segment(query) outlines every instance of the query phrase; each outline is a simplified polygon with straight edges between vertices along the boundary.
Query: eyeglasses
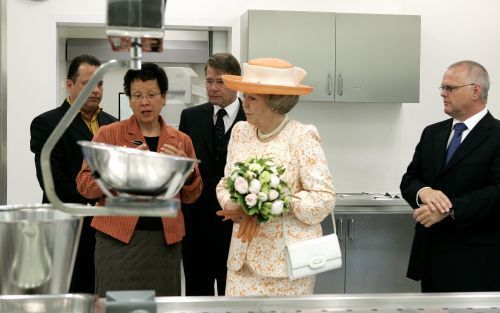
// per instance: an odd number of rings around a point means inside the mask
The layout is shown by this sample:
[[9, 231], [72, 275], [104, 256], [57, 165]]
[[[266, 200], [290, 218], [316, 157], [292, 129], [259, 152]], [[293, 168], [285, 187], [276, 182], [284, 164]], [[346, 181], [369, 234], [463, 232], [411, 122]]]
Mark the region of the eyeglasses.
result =
[[207, 87], [208, 86], [215, 86], [219, 88], [220, 88], [224, 87], [224, 83], [222, 79], [215, 79], [217, 80], [211, 79], [207, 79], [205, 83]]
[[145, 98], [148, 100], [152, 100], [156, 98], [156, 97], [161, 94], [157, 92], [149, 92], [145, 95], [144, 95], [140, 93], [135, 93], [131, 94], [131, 100], [139, 102], [140, 101]]
[[441, 92], [446, 91], [448, 93], [450, 93], [459, 88], [469, 86], [473, 86], [478, 85], [475, 83], [471, 83], [469, 84], [457, 86], [441, 85], [439, 88], [439, 89]]

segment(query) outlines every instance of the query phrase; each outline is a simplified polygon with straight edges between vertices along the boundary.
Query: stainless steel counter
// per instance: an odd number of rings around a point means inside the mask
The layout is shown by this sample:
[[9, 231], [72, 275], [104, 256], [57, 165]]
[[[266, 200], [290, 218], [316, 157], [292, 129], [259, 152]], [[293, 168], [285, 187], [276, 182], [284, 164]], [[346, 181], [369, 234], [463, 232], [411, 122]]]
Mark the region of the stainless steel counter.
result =
[[296, 313], [337, 312], [366, 313], [370, 312], [395, 313], [405, 312], [432, 313], [442, 312], [453, 313], [466, 312], [473, 313], [500, 312], [500, 293], [450, 293], [448, 294], [388, 294], [332, 295], [296, 297], [253, 297], [239, 298], [217, 297], [162, 297], [156, 298], [158, 313], [203, 313], [258, 313]]
[[[326, 313], [333, 312], [372, 313], [376, 312], [387, 313], [417, 313], [466, 313], [500, 313], [500, 292], [490, 293], [444, 293], [428, 294], [414, 293], [324, 295], [293, 297], [242, 297], [238, 298], [222, 297], [158, 297], [154, 299], [158, 313], [282, 313]], [[36, 295], [14, 296], [0, 296], [0, 312], [19, 313], [51, 313], [55, 312], [64, 313], [106, 313], [106, 304], [105, 299], [98, 299], [90, 295], [65, 294], [67, 295]], [[116, 311], [116, 306], [112, 312], [130, 313], [130, 310]], [[132, 300], [129, 304], [133, 304]]]
[[365, 193], [338, 193], [336, 199], [335, 213], [375, 212], [384, 213], [409, 213], [413, 211], [405, 200], [399, 195], [389, 195]]

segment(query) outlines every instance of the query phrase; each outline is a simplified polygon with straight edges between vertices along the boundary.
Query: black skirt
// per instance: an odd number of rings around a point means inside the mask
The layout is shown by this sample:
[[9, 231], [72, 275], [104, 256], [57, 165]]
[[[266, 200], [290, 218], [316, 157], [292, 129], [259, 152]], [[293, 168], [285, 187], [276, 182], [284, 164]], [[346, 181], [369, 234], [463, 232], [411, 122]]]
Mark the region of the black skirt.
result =
[[96, 294], [104, 298], [107, 291], [129, 290], [155, 290], [157, 296], [181, 296], [181, 242], [167, 245], [163, 231], [146, 231], [136, 230], [128, 245], [99, 231], [96, 232], [95, 262]]

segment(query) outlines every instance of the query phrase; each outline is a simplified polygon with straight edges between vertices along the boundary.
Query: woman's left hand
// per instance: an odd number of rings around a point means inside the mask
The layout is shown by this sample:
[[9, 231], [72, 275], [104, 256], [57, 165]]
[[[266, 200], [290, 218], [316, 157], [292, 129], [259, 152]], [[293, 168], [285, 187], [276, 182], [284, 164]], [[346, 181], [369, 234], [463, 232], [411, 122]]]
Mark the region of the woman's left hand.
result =
[[230, 201], [229, 201], [224, 205], [224, 209], [216, 212], [216, 215], [223, 217], [223, 221], [230, 220], [231, 220], [236, 223], [238, 223], [244, 220], [244, 219], [247, 215], [245, 211], [241, 208], [241, 206], [234, 202]]
[[[169, 155], [179, 156], [184, 157], [188, 157], [184, 150], [183, 142], [179, 142], [178, 147], [172, 146], [174, 145], [165, 144], [161, 147], [160, 152]], [[190, 185], [193, 181], [195, 177], [194, 175], [195, 171], [193, 167], [193, 171], [190, 174], [186, 179], [184, 185]]]
[[179, 147], [172, 146], [174, 145], [165, 144], [161, 147], [160, 152], [163, 153], [170, 155], [180, 156], [183, 157], [187, 157], [186, 152], [185, 154], [184, 148], [182, 142], [180, 142], [178, 146]]

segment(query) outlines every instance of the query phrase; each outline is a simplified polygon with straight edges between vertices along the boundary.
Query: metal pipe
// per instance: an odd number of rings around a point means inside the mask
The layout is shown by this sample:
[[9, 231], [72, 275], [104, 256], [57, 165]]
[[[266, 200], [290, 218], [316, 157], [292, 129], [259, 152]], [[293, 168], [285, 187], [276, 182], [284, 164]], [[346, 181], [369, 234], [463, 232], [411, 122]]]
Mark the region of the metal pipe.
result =
[[74, 213], [73, 210], [66, 206], [64, 204], [56, 194], [50, 161], [50, 157], [53, 149], [66, 130], [70, 125], [90, 95], [93, 89], [102, 78], [106, 72], [115, 67], [122, 68], [127, 66], [126, 62], [122, 61], [112, 60], [101, 65], [96, 71], [77, 98], [74, 104], [69, 109], [60, 121], [45, 143], [41, 153], [41, 164], [44, 188], [48, 198], [55, 207], [67, 213]]
[[56, 209], [72, 215], [81, 216], [115, 215], [142, 216], [169, 216], [171, 212], [179, 207], [179, 201], [175, 199], [162, 200], [154, 199], [150, 202], [144, 201], [143, 205], [127, 205], [127, 203], [119, 203], [114, 206], [102, 206], [96, 207], [87, 205], [64, 203], [59, 198], [56, 193], [51, 169], [50, 158], [53, 149], [80, 110], [83, 105], [91, 93], [93, 88], [102, 78], [105, 73], [114, 68], [125, 68], [132, 66], [136, 69], [140, 69], [140, 59], [141, 55], [140, 46], [136, 46], [132, 54], [135, 58], [132, 62], [112, 60], [101, 65], [96, 71], [77, 98], [75, 102], [65, 114], [47, 140], [42, 150], [41, 157], [41, 164], [44, 186], [47, 197]]
[[141, 45], [140, 38], [132, 38], [132, 42], [130, 50], [130, 54], [131, 58], [130, 63], [130, 68], [136, 70], [142, 69], [141, 68], [142, 50]]
[[7, 0], [0, 0], [0, 204], [6, 204], [7, 200], [7, 21]]

